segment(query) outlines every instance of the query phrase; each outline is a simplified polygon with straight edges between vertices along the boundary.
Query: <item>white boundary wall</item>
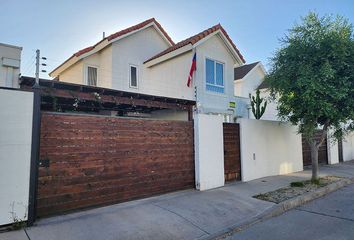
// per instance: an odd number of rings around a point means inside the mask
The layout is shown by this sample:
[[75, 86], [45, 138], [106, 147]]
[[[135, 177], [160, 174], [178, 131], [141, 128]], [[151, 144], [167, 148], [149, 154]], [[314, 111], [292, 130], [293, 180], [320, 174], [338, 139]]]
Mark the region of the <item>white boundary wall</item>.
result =
[[205, 190], [214, 188], [224, 186], [224, 157], [223, 134], [223, 117], [221, 116], [196, 113], [194, 116], [194, 124], [195, 146], [195, 166], [196, 188], [200, 190]]
[[339, 163], [339, 154], [338, 143], [337, 141], [333, 142], [333, 140], [328, 138], [327, 141], [327, 146], [328, 160], [328, 164], [330, 164], [330, 165]]
[[339, 156], [338, 141], [331, 138], [328, 136], [332, 135], [333, 131], [331, 130], [329, 130], [327, 136], [327, 148], [328, 164], [335, 164], [339, 163]]
[[347, 161], [354, 160], [354, 132], [351, 133], [343, 139], [342, 144], [343, 142], [343, 161]]
[[33, 93], [14, 90], [10, 90], [0, 89], [0, 225], [9, 224], [13, 222], [14, 218], [21, 220], [27, 220], [27, 215], [29, 195], [30, 161], [31, 149], [32, 120], [33, 106]]
[[302, 142], [301, 135], [297, 133], [297, 128], [288, 124], [274, 121], [270, 121], [247, 119], [241, 119], [243, 118], [237, 120], [240, 124], [241, 156], [241, 171], [242, 181], [247, 181], [268, 176], [286, 174], [303, 170], [302, 147]]

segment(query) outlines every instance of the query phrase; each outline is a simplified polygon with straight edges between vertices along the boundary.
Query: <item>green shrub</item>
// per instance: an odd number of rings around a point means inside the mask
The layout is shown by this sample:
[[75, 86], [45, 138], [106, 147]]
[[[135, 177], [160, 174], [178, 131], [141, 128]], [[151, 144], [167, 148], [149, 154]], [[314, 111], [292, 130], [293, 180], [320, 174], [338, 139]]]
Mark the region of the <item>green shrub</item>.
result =
[[311, 183], [316, 185], [320, 185], [320, 179], [314, 179], [316, 180], [311, 180]]
[[304, 187], [305, 183], [304, 185], [304, 182], [291, 182], [290, 185], [292, 187]]

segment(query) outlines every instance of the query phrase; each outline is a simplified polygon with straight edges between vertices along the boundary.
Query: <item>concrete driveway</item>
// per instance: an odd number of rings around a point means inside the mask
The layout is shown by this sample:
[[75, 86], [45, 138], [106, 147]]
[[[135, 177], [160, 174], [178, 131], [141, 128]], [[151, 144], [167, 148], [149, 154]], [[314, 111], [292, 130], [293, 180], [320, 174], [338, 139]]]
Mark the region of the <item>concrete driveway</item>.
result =
[[[217, 234], [227, 228], [239, 225], [262, 213], [275, 204], [252, 198], [254, 195], [274, 190], [289, 185], [289, 182], [309, 179], [311, 174], [309, 170], [287, 175], [269, 177], [244, 183], [233, 183], [217, 189], [201, 192], [194, 190], [188, 190], [130, 202], [59, 216], [38, 220], [33, 227], [18, 231], [0, 234], [0, 240], [28, 240], [63, 240], [100, 239], [105, 240], [120, 239], [203, 239]], [[344, 164], [322, 167], [320, 172], [324, 175], [334, 175], [348, 177], [354, 177], [354, 162]]]

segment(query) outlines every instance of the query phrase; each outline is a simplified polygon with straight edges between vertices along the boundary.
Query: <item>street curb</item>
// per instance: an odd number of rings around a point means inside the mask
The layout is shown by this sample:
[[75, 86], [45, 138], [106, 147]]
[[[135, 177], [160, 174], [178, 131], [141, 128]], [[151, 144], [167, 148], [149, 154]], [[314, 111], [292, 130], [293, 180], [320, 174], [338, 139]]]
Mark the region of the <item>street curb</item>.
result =
[[334, 183], [330, 184], [315, 191], [285, 201], [281, 203], [275, 205], [267, 209], [260, 214], [244, 222], [236, 224], [220, 231], [216, 233], [207, 236], [202, 240], [217, 239], [223, 239], [230, 235], [243, 229], [244, 228], [249, 227], [255, 224], [276, 216], [283, 214], [285, 212], [302, 205], [316, 199], [324, 196], [328, 194], [346, 186], [354, 183], [354, 177], [352, 178], [348, 178], [340, 180]]

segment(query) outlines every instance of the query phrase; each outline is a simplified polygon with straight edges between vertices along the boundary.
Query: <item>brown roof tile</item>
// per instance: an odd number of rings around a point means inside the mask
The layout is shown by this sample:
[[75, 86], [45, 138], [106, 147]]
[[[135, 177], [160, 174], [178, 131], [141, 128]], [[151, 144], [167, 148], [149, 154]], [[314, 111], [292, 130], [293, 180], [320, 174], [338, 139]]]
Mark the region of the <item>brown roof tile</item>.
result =
[[92, 50], [93, 48], [94, 50], [94, 46], [91, 46], [80, 50], [73, 55], [76, 56], [77, 56], [77, 57], [83, 54]]
[[140, 29], [153, 22], [156, 24], [159, 29], [170, 43], [173, 45], [174, 45], [174, 43], [170, 37], [165, 31], [162, 27], [155, 19], [156, 18], [152, 18], [145, 21], [125, 29], [112, 34], [105, 38], [100, 41], [94, 45], [83, 49], [75, 53], [74, 55], [78, 57], [79, 56], [83, 54], [92, 50], [93, 49], [100, 43], [104, 40], [112, 41], [113, 40], [119, 37], [129, 33]]
[[108, 40], [110, 41], [116, 38], [126, 34], [133, 31], [137, 30], [153, 22], [154, 22], [159, 29], [170, 43], [173, 45], [175, 44], [168, 34], [167, 33], [162, 27], [159, 22], [156, 21], [155, 18], [152, 18], [145, 21], [133, 26], [115, 33], [107, 37]]
[[106, 40], [111, 41], [117, 38], [126, 34], [142, 28], [151, 23], [155, 23], [156, 25], [162, 33], [170, 43], [171, 45], [175, 44], [168, 34], [167, 33], [162, 27], [159, 22], [156, 21], [155, 18], [150, 18], [150, 19], [125, 29], [112, 34], [98, 42], [95, 45], [87, 47], [78, 51], [56, 68], [51, 72], [53, 72], [54, 71], [74, 57], [78, 57], [85, 53], [86, 53], [92, 50], [98, 45], [102, 42]]
[[220, 24], [218, 24], [197, 34], [193, 36], [179, 42], [163, 51], [147, 60], [144, 63], [148, 62], [152, 60], [174, 51], [189, 44], [193, 45], [207, 36], [216, 31], [221, 30], [221, 31], [225, 36], [231, 44], [232, 46], [240, 57], [243, 62], [245, 62], [245, 61], [242, 55], [230, 38], [227, 33]]

